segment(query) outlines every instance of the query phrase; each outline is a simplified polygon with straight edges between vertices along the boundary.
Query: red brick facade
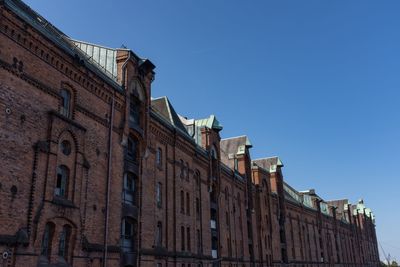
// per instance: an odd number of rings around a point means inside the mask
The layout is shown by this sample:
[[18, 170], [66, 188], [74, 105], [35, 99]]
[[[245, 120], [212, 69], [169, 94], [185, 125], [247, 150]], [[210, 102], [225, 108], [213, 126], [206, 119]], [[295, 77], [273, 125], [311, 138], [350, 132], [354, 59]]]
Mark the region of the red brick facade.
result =
[[154, 65], [126, 49], [112, 49], [72, 40], [18, 0], [5, 0], [0, 2], [0, 231], [0, 266], [154, 266], [161, 267], [228, 266], [380, 266], [373, 215], [362, 203], [351, 205], [345, 200], [325, 201], [312, 191], [298, 192], [284, 182], [280, 158], [251, 159], [250, 152], [251, 144], [246, 136], [221, 140], [219, 133], [223, 128], [214, 116], [200, 120], [191, 120], [178, 115], [167, 98], [151, 99], [151, 84], [154, 78]]

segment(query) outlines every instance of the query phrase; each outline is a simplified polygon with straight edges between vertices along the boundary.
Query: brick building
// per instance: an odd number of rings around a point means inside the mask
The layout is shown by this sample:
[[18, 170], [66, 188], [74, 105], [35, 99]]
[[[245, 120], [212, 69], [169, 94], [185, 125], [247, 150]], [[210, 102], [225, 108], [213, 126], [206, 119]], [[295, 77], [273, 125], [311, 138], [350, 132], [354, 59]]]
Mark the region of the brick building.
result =
[[154, 64], [127, 49], [113, 49], [71, 39], [19, 0], [2, 0], [0, 4], [0, 212], [0, 266], [155, 266], [159, 267], [230, 266], [380, 266], [373, 214], [361, 201], [353, 206], [346, 200], [325, 201], [312, 190], [299, 193], [284, 181], [281, 160], [277, 157], [252, 160], [250, 154], [251, 144], [247, 136], [221, 139], [220, 134], [223, 127], [214, 115], [203, 119], [191, 119], [178, 115], [167, 97], [151, 99], [151, 84], [154, 78]]

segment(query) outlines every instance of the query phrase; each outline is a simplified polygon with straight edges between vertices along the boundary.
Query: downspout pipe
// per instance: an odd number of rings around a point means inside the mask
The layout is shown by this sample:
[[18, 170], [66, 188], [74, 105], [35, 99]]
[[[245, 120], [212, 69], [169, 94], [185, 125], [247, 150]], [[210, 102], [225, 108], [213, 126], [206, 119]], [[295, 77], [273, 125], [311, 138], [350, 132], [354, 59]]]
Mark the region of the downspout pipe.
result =
[[126, 66], [129, 61], [132, 57], [132, 53], [130, 52], [129, 51], [129, 55], [128, 57], [125, 61], [122, 66], [122, 79], [121, 84], [124, 90], [125, 89], [126, 89], [125, 83], [126, 77], [125, 78], [126, 74]]
[[110, 192], [111, 186], [112, 164], [112, 136], [113, 132], [114, 116], [115, 94], [115, 91], [113, 94], [111, 105], [111, 113], [109, 129], [108, 151], [108, 170], [107, 175], [106, 198], [105, 219], [104, 241], [103, 263], [103, 267], [107, 267], [107, 263], [108, 243], [108, 237], [109, 233], [108, 229], [109, 219], [109, 210]]

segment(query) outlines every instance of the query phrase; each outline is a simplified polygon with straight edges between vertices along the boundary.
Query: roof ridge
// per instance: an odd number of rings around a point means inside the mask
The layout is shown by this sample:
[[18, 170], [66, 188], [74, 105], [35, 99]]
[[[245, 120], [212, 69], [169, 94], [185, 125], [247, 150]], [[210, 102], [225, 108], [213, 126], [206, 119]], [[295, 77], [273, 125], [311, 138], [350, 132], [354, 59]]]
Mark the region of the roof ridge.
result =
[[261, 160], [266, 159], [279, 158], [279, 156], [270, 156], [272, 157], [268, 157], [260, 158], [252, 159], [252, 161]]
[[129, 51], [129, 49], [119, 48], [113, 48], [102, 45], [97, 44], [86, 41], [84, 41], [78, 40], [70, 37], [66, 37], [69, 39], [74, 42], [77, 42], [89, 45], [100, 47], [106, 49], [113, 50], [117, 51], [115, 50], [125, 50]]
[[230, 137], [226, 138], [222, 138], [221, 141], [224, 140], [234, 139], [235, 138], [245, 137], [249, 138], [248, 137], [247, 135], [242, 135], [238, 136]]

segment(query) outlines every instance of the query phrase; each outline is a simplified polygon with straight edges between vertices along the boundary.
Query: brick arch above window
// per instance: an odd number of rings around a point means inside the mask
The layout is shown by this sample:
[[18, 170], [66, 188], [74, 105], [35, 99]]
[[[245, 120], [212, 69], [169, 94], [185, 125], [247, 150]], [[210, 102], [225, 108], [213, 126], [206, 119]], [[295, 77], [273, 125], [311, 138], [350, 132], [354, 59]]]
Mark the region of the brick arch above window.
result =
[[79, 152], [79, 142], [74, 133], [68, 129], [64, 129], [64, 130], [60, 132], [58, 138], [57, 137], [58, 143], [58, 153], [60, 153], [64, 154], [62, 150], [62, 143], [63, 141], [67, 141], [70, 143], [71, 149], [70, 155], [74, 155], [74, 153]]

